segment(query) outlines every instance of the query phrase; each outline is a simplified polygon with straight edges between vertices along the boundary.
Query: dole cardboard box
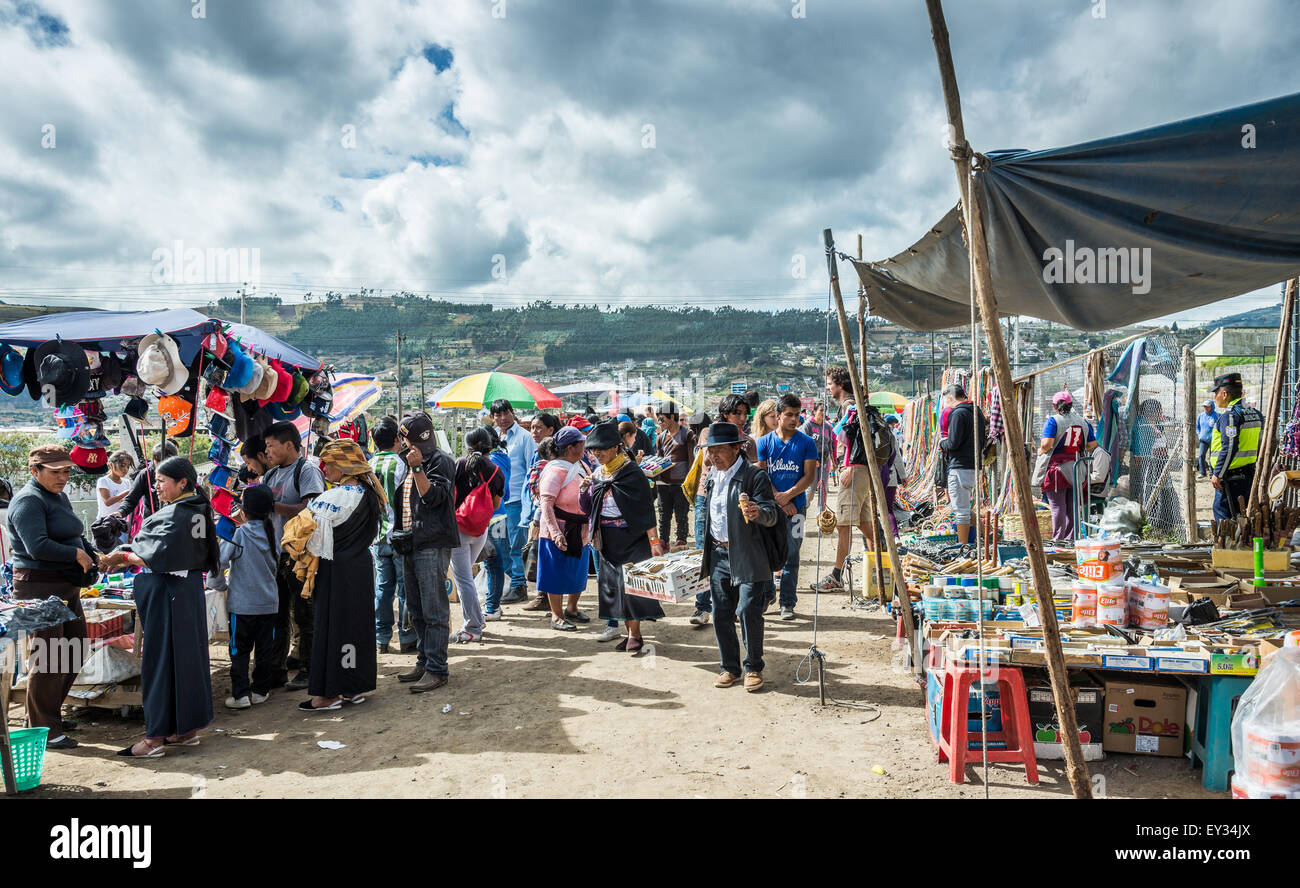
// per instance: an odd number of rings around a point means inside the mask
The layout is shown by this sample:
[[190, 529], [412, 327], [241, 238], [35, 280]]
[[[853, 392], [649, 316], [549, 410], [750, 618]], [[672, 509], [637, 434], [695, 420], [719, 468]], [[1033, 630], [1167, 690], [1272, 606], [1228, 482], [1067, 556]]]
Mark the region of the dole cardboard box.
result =
[[1105, 680], [1103, 724], [1103, 749], [1107, 752], [1130, 753], [1165, 756], [1181, 756], [1184, 752], [1184, 724], [1186, 704], [1186, 689], [1180, 684], [1155, 680], [1109, 679]]

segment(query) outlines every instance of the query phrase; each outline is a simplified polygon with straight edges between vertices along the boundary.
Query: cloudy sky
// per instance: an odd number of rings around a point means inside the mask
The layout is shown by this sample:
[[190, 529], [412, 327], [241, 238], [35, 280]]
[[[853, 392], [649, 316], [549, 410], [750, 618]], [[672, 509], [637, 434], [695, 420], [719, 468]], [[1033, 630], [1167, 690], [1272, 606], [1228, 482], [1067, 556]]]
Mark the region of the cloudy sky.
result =
[[[885, 258], [911, 243], [956, 202], [954, 171], [940, 141], [944, 109], [922, 0], [587, 0], [368, 0], [354, 3], [161, 0], [0, 0], [0, 299], [114, 307], [196, 304], [235, 292], [239, 277], [156, 283], [177, 241], [187, 249], [257, 248], [260, 292], [299, 302], [305, 294], [365, 287], [507, 303], [532, 300], [819, 306], [827, 297], [819, 233], [830, 226], [848, 252], [862, 233], [868, 258]], [[1300, 31], [1294, 0], [1110, 0], [1053, 0], [950, 0], [946, 5], [970, 142], [978, 151], [1067, 145], [1297, 91], [1292, 58]], [[1230, 302], [1233, 311], [1277, 301], [1274, 288]], [[1222, 304], [1185, 313], [1200, 320], [1227, 313]], [[807, 278], [791, 275], [794, 256], [807, 256]]]

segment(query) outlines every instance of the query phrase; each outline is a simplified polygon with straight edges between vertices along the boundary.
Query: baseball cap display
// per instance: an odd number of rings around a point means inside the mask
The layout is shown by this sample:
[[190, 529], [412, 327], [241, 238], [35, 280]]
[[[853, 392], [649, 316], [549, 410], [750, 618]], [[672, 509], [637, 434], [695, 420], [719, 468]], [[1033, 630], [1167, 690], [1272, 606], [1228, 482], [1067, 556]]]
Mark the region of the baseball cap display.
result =
[[107, 452], [104, 447], [89, 447], [82, 445], [77, 445], [72, 450], [69, 456], [73, 464], [89, 475], [102, 475], [108, 471]]
[[7, 394], [16, 396], [22, 392], [25, 386], [23, 379], [23, 356], [9, 345], [0, 346], [0, 389]]
[[84, 398], [90, 387], [90, 371], [85, 351], [76, 343], [59, 340], [45, 342], [36, 347], [33, 361], [38, 397], [45, 392], [50, 392], [55, 406], [74, 404]]
[[194, 404], [185, 398], [178, 395], [169, 395], [159, 399], [158, 406], [158, 412], [167, 422], [167, 434], [172, 437], [184, 437], [192, 433]]

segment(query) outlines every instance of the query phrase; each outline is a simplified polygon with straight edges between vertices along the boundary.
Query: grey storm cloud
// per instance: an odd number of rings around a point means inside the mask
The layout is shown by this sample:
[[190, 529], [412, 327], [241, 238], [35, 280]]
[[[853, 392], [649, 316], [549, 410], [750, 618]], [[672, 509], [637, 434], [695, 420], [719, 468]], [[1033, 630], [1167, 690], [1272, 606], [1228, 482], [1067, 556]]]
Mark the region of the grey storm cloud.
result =
[[[825, 292], [819, 231], [832, 226], [845, 242], [862, 231], [868, 256], [887, 256], [909, 244], [956, 201], [951, 165], [942, 144], [943, 111], [928, 23], [921, 0], [806, 0], [803, 19], [792, 0], [608, 0], [506, 0], [502, 19], [487, 0], [280, 3], [207, 1], [196, 19], [192, 3], [0, 0], [0, 73], [12, 87], [0, 97], [1, 298], [62, 288], [144, 280], [153, 248], [177, 240], [212, 246], [259, 245], [269, 289], [283, 281], [286, 298], [339, 283], [493, 296], [492, 256], [507, 256], [511, 292], [620, 298], [724, 296], [775, 305]], [[1288, 0], [1126, 1], [950, 0], [946, 6], [970, 139], [978, 150], [1049, 147], [1098, 138], [1294, 91], [1284, 60], [1300, 29]], [[40, 126], [58, 122], [58, 148], [41, 147]], [[794, 254], [808, 258], [809, 279], [790, 277]]]

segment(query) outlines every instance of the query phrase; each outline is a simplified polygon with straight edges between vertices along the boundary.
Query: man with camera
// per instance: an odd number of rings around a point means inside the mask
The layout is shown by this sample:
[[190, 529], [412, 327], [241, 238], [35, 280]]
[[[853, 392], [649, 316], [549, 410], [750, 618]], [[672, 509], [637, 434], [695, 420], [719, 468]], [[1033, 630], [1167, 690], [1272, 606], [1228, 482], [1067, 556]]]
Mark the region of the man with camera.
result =
[[461, 544], [454, 512], [455, 462], [437, 446], [431, 417], [426, 412], [408, 414], [399, 425], [400, 455], [409, 467], [394, 504], [394, 527], [388, 538], [394, 553], [401, 556], [407, 608], [416, 629], [417, 662], [411, 670], [398, 676], [400, 682], [411, 682], [412, 694], [430, 691], [447, 684], [450, 606], [446, 587], [452, 550]]

